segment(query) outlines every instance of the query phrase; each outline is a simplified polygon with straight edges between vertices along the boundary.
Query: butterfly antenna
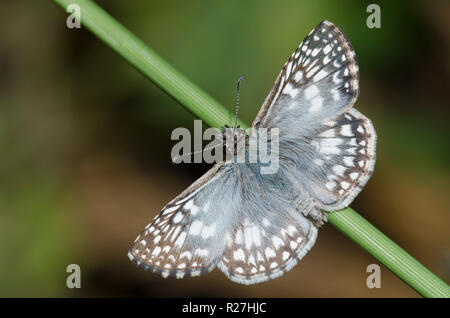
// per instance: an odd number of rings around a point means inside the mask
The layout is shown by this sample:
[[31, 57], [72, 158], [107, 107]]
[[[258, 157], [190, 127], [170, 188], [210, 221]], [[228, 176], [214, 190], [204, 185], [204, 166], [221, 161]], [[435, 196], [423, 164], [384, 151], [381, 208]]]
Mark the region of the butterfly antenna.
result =
[[222, 146], [222, 143], [218, 143], [218, 144], [208, 147], [204, 148], [204, 149], [188, 153], [181, 155], [176, 155], [176, 156], [172, 158], [172, 163], [176, 163], [177, 160], [186, 156], [193, 155], [194, 153], [194, 155], [198, 153], [202, 153], [202, 152], [216, 148], [218, 146]]
[[239, 96], [240, 84], [243, 79], [246, 77], [242, 76], [238, 79], [237, 85], [236, 108], [235, 114], [234, 127], [233, 129], [236, 129], [237, 127], [238, 116], [239, 106]]

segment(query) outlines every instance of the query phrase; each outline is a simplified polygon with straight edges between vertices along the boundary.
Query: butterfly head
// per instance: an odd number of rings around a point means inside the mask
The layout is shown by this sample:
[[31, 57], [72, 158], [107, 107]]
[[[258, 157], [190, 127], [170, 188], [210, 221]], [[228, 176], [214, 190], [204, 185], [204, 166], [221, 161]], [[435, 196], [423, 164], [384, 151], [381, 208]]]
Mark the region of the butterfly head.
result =
[[227, 154], [233, 156], [237, 154], [238, 149], [237, 145], [241, 143], [245, 143], [248, 137], [247, 133], [243, 129], [238, 126], [235, 128], [231, 128], [226, 125], [221, 128], [221, 132], [216, 135], [216, 139], [221, 142]]

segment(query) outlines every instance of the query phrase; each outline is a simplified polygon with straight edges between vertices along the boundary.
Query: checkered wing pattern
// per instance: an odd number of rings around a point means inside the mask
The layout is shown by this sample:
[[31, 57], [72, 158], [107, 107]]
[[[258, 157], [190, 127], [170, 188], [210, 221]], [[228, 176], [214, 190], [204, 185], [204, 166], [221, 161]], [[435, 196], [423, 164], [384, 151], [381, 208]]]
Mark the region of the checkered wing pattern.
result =
[[291, 172], [289, 176], [293, 183], [307, 190], [323, 210], [334, 210], [346, 207], [356, 196], [371, 176], [375, 161], [376, 134], [370, 120], [352, 107], [357, 98], [359, 90], [358, 79], [359, 75], [356, 56], [349, 42], [341, 30], [331, 22], [325, 21], [317, 26], [304, 40], [286, 63], [281, 72], [253, 124], [256, 127], [277, 127], [280, 131], [280, 153]]
[[341, 209], [349, 205], [367, 182], [373, 172], [375, 161], [375, 152], [376, 136], [375, 131], [369, 119], [353, 108], [345, 113], [330, 121], [320, 127], [314, 138], [306, 140], [301, 138], [295, 140], [285, 140], [281, 146], [285, 159], [284, 164], [289, 171], [288, 176], [294, 184], [308, 190], [308, 192], [320, 208], [329, 211]]
[[356, 100], [359, 90], [358, 78], [359, 73], [355, 54], [350, 44], [341, 30], [330, 22], [324, 21], [311, 31], [285, 64], [256, 118], [253, 123], [253, 127], [276, 127], [280, 129], [281, 137], [287, 137], [310, 136], [322, 124], [326, 121], [332, 119], [352, 106]]
[[141, 267], [163, 277], [181, 278], [197, 276], [208, 273], [216, 266], [222, 255], [224, 248], [224, 240], [225, 230], [232, 226], [233, 205], [235, 193], [235, 175], [230, 172], [230, 165], [224, 164], [218, 164], [167, 205], [144, 230], [136, 239], [129, 251], [128, 255], [131, 260]]
[[310, 249], [316, 241], [318, 227], [322, 222], [323, 212], [317, 209], [314, 202], [306, 191], [293, 191], [287, 175], [288, 171], [282, 168], [275, 174], [262, 174], [258, 165], [244, 164], [237, 167], [238, 172], [239, 196], [239, 208], [235, 213], [235, 223], [225, 234], [225, 249], [218, 267], [233, 281], [248, 285], [258, 283], [279, 277], [291, 269]]
[[262, 282], [279, 277], [293, 268], [297, 263], [310, 249], [316, 241], [318, 230], [316, 226], [300, 214], [290, 215], [284, 211], [277, 213], [277, 218], [270, 217], [275, 213], [269, 213], [265, 217], [250, 219], [246, 219], [232, 232], [226, 234], [226, 248], [218, 267], [233, 281], [248, 285]]

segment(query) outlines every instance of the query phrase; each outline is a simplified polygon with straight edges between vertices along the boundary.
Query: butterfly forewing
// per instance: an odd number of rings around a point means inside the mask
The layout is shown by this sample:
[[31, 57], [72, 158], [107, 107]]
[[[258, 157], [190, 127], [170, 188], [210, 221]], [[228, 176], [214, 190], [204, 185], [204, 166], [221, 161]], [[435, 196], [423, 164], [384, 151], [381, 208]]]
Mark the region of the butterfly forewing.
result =
[[224, 248], [223, 240], [225, 228], [231, 227], [233, 210], [235, 175], [229, 172], [230, 167], [226, 164], [217, 164], [201, 178], [166, 206], [144, 230], [136, 239], [129, 252], [130, 259], [145, 269], [150, 270], [163, 277], [181, 278], [200, 275], [209, 272], [215, 267], [221, 256]]
[[286, 63], [253, 123], [254, 127], [276, 127], [280, 129], [280, 135], [288, 137], [309, 136], [325, 121], [333, 118], [352, 106], [356, 99], [359, 91], [358, 78], [358, 68], [354, 51], [342, 31], [332, 23], [324, 21], [315, 28], [304, 40]]

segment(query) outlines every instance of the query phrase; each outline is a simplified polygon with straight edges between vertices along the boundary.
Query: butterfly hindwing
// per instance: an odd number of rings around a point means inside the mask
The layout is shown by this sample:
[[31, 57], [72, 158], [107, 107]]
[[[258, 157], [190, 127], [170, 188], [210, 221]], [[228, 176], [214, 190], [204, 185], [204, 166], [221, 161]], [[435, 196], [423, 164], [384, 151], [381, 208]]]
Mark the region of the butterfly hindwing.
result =
[[370, 120], [353, 108], [343, 114], [321, 126], [314, 138], [306, 142], [300, 138], [294, 141], [287, 140], [280, 144], [280, 148], [286, 158], [285, 165], [289, 171], [288, 175], [294, 184], [301, 184], [302, 188], [307, 189], [319, 207], [328, 211], [341, 209], [350, 204], [369, 179], [373, 171], [375, 160], [376, 133]]
[[285, 211], [277, 211], [276, 219], [270, 217], [270, 212], [267, 217], [262, 216], [251, 219], [245, 219], [231, 232], [227, 233], [226, 240], [226, 248], [218, 266], [228, 278], [236, 282], [248, 285], [262, 282], [279, 277], [293, 268], [297, 263], [310, 249], [316, 241], [318, 229], [315, 225], [298, 212], [294, 217]]
[[322, 211], [314, 211], [316, 207], [306, 191], [293, 191], [286, 174], [290, 171], [281, 168], [276, 174], [262, 174], [257, 165], [244, 164], [238, 166], [239, 174], [239, 188], [240, 198], [239, 209], [236, 213], [236, 221], [233, 225], [225, 234], [225, 249], [218, 267], [233, 281], [249, 285], [273, 279], [289, 271], [309, 250], [315, 242], [317, 235], [317, 227], [314, 223], [321, 215]]

